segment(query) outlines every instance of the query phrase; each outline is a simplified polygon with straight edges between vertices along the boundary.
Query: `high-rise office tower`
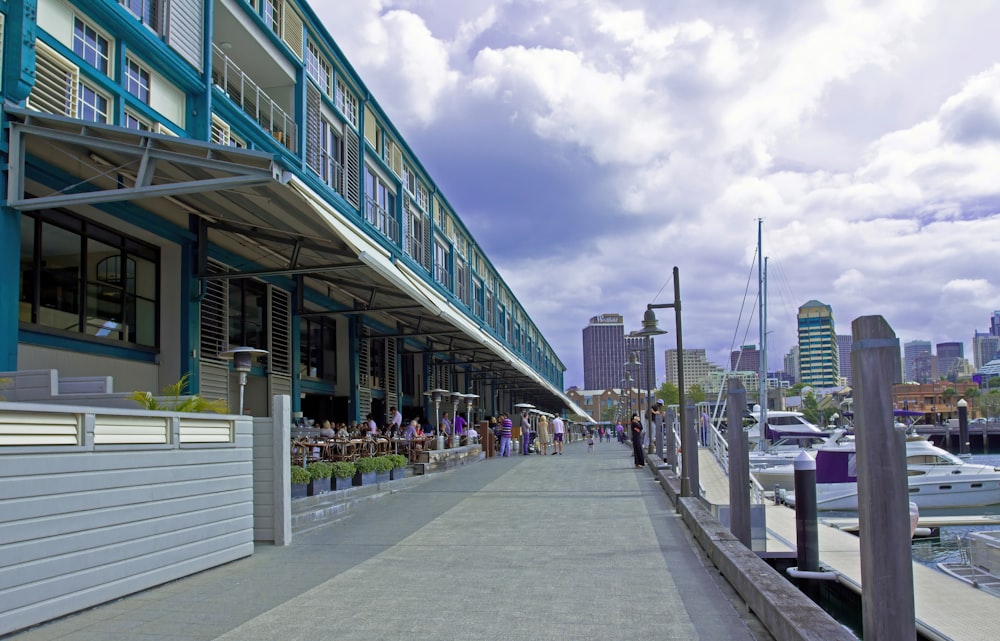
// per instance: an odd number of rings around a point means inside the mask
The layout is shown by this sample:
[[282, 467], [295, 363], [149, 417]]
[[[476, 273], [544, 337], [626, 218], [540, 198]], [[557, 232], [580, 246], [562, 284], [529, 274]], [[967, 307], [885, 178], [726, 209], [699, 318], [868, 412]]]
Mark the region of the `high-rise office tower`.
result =
[[800, 382], [816, 387], [835, 387], [839, 381], [839, 354], [833, 316], [831, 307], [816, 300], [810, 300], [799, 308], [797, 318], [798, 334]]
[[936, 344], [936, 348], [938, 365], [938, 374], [952, 381], [957, 381], [958, 371], [964, 358], [964, 343], [960, 342], [946, 342]]
[[985, 333], [975, 332], [973, 339], [973, 366], [978, 370], [987, 363], [997, 358], [1000, 353], [1000, 336]]
[[904, 378], [906, 382], [928, 383], [936, 379], [936, 372], [932, 371], [932, 345], [930, 341], [922, 340], [913, 340], [904, 344]]
[[591, 318], [588, 326], [583, 329], [583, 345], [584, 389], [591, 390], [621, 388], [625, 377], [625, 363], [627, 358], [625, 346], [624, 317], [619, 314], [607, 313]]
[[756, 345], [744, 345], [737, 351], [732, 351], [730, 355], [730, 369], [733, 371], [740, 371], [759, 372], [760, 368], [760, 352]]
[[851, 351], [853, 343], [853, 336], [850, 334], [837, 334], [836, 337], [838, 349], [839, 365], [839, 373], [841, 378], [845, 380], [848, 385], [852, 385], [851, 360]]

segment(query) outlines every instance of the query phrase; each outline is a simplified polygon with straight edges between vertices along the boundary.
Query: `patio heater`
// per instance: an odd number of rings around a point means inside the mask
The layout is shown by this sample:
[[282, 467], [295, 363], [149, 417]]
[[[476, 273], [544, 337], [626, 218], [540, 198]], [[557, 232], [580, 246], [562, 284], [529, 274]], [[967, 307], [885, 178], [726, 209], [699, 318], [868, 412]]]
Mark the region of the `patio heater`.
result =
[[[471, 393], [467, 393], [462, 395], [465, 399], [466, 405], [466, 422], [467, 430], [473, 425], [472, 414], [472, 406], [475, 399], [479, 398], [478, 394]], [[471, 441], [469, 444], [472, 445]]]
[[429, 397], [434, 404], [435, 410], [435, 423], [436, 445], [436, 449], [440, 451], [444, 449], [444, 436], [441, 432], [440, 427], [440, 404], [445, 395], [450, 394], [450, 391], [439, 388], [435, 388], [424, 393], [424, 395]]
[[453, 437], [452, 442], [452, 447], [459, 447], [460, 440], [456, 432], [457, 414], [459, 403], [464, 396], [464, 394], [458, 391], [454, 391], [450, 393], [452, 404], [452, 433]]
[[238, 414], [242, 415], [245, 413], [244, 408], [245, 387], [247, 382], [247, 376], [252, 368], [252, 361], [255, 356], [268, 354], [267, 350], [246, 346], [240, 346], [219, 353], [220, 357], [228, 360], [232, 359], [234, 369], [239, 375], [239, 399]]

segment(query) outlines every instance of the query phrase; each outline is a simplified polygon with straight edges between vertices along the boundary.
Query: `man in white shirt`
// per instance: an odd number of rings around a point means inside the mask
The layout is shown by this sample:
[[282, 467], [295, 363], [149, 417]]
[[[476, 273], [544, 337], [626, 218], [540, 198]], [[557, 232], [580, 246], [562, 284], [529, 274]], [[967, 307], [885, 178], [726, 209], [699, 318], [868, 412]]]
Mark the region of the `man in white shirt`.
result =
[[563, 455], [563, 445], [565, 430], [564, 424], [561, 418], [557, 414], [551, 422], [553, 434], [553, 446], [554, 450], [553, 455]]
[[400, 430], [402, 421], [402, 415], [394, 405], [390, 410], [391, 419], [390, 424], [390, 434], [393, 436], [397, 436]]

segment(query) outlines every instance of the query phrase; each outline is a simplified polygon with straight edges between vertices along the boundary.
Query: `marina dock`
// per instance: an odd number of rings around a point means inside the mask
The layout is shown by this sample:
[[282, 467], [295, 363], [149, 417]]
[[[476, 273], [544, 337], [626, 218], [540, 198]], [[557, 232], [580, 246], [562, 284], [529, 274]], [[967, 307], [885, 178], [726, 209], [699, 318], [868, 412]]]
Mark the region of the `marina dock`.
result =
[[[958, 641], [991, 641], [997, 638], [996, 627], [1000, 621], [1000, 599], [935, 570], [913, 562], [914, 594], [918, 632], [932, 639]], [[821, 515], [819, 533], [820, 561], [824, 568], [837, 573], [840, 583], [860, 593], [861, 589], [860, 539], [850, 532], [850, 519], [824, 519]], [[796, 536], [794, 509], [768, 502], [765, 508], [768, 552], [794, 552]], [[714, 505], [729, 504], [729, 479], [710, 451], [704, 448], [699, 451], [699, 471], [703, 497]], [[982, 523], [985, 528], [1000, 526], [996, 520], [984, 517], [973, 521]], [[922, 519], [920, 525], [929, 528], [941, 524], [940, 519]], [[857, 519], [853, 519], [853, 528], [857, 528]]]

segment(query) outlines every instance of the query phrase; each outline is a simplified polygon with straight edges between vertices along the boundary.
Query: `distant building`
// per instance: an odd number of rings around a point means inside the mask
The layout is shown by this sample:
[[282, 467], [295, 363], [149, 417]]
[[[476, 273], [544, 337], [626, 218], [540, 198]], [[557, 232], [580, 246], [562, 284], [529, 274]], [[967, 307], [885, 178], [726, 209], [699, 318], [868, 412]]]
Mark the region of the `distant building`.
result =
[[799, 382], [816, 387], [828, 387], [837, 385], [840, 379], [839, 368], [839, 356], [833, 315], [831, 307], [816, 300], [810, 300], [799, 308], [797, 318], [799, 358]]
[[1000, 311], [994, 311], [990, 318], [990, 335], [1000, 337]]
[[[635, 388], [629, 389], [615, 388], [588, 390], [574, 387], [566, 390], [566, 396], [597, 421], [604, 422], [619, 420], [627, 420], [629, 412], [636, 411], [643, 415], [647, 407], [646, 391]], [[651, 392], [651, 400], [655, 403], [655, 392]]]
[[800, 380], [799, 375], [799, 349], [797, 345], [794, 345], [784, 357], [784, 370], [790, 378], [793, 385]]
[[904, 344], [904, 382], [930, 383], [938, 379], [936, 361], [933, 356], [931, 342], [924, 340], [913, 340]]
[[730, 371], [742, 371], [759, 372], [761, 359], [760, 350], [753, 344], [741, 346], [740, 350], [732, 351], [730, 355]]
[[851, 366], [851, 350], [853, 343], [853, 336], [850, 334], [837, 334], [836, 337], [838, 350], [839, 364], [839, 372], [841, 379], [845, 380], [847, 385], [852, 385]]
[[944, 377], [951, 381], [955, 381], [960, 374], [964, 360], [964, 343], [960, 342], [945, 342], [936, 344], [937, 362], [939, 375]]
[[[705, 349], [684, 349], [683, 361], [685, 385], [685, 394], [689, 391], [692, 385], [699, 384], [708, 394], [709, 390], [706, 383], [710, 376], [724, 371], [722, 367], [708, 361]], [[665, 351], [665, 361], [666, 381], [678, 386], [677, 357], [677, 350], [672, 348]]]
[[583, 329], [583, 350], [584, 386], [587, 390], [621, 388], [625, 376], [625, 344], [624, 317], [619, 314], [607, 313], [591, 318], [588, 326]]
[[973, 351], [973, 366], [977, 370], [986, 364], [1000, 356], [1000, 336], [986, 333], [981, 333], [977, 331], [974, 335], [972, 347]]

